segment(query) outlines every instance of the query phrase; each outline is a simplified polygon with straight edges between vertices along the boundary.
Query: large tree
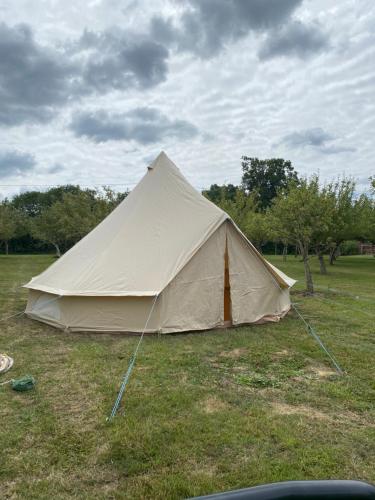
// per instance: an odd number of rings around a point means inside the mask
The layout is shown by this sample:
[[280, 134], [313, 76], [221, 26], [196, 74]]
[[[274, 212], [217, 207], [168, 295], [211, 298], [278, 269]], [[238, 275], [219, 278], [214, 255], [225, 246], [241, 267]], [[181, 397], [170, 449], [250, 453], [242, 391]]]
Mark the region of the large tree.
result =
[[5, 248], [5, 253], [8, 254], [9, 252], [9, 241], [25, 232], [25, 221], [21, 214], [6, 200], [0, 203], [0, 241], [4, 244]]
[[326, 233], [332, 222], [332, 211], [328, 209], [331, 204], [326, 192], [326, 190], [321, 190], [318, 176], [313, 176], [309, 179], [301, 179], [298, 183], [295, 181], [291, 181], [287, 188], [279, 191], [278, 195], [274, 200], [270, 213], [273, 229], [281, 240], [288, 241], [297, 246], [303, 259], [305, 274], [306, 288], [308, 293], [314, 293], [314, 289], [312, 275], [309, 262], [310, 256], [310, 249], [321, 236]]
[[279, 158], [261, 159], [244, 156], [242, 158], [242, 187], [247, 193], [256, 192], [259, 198], [259, 205], [262, 210], [270, 206], [277, 193], [281, 189], [286, 189], [290, 181], [298, 182], [298, 177], [290, 161]]

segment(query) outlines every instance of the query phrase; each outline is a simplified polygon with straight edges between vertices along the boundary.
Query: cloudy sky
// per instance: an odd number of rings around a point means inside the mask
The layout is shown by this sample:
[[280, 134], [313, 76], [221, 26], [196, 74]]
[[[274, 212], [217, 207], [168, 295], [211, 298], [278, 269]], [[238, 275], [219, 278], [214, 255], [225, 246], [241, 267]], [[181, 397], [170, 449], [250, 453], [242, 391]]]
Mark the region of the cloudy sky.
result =
[[132, 188], [145, 172], [145, 166], [164, 149], [197, 188], [207, 187], [212, 183], [239, 183], [241, 176], [240, 156], [281, 157], [291, 160], [298, 172], [308, 175], [318, 171], [324, 180], [344, 173], [357, 178], [359, 191], [367, 189], [369, 176], [375, 174], [375, 2], [371, 0], [143, 0], [97, 0], [66, 3], [58, 0], [0, 0], [0, 197], [27, 189], [25, 185], [52, 185], [77, 182], [83, 185], [120, 184], [117, 189]]

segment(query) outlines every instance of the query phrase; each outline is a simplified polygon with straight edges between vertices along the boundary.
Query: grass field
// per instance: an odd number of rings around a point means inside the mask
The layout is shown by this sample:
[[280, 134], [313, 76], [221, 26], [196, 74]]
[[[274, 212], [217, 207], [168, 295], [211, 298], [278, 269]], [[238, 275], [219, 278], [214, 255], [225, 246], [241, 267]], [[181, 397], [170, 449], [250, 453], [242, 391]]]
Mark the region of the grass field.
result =
[[[375, 481], [375, 259], [370, 257], [341, 257], [325, 277], [319, 275], [317, 263], [313, 262], [314, 276], [319, 292], [315, 298], [302, 296], [303, 282], [296, 284], [293, 299], [347, 372], [342, 378], [336, 375], [324, 354], [307, 334], [295, 313], [290, 313], [281, 323], [225, 330], [145, 338], [121, 411], [110, 426], [105, 420], [112, 406], [130, 355], [138, 339], [133, 336], [65, 333], [22, 317], [0, 323], [0, 350], [14, 357], [15, 365], [0, 381], [30, 373], [38, 380], [37, 389], [26, 393], [15, 393], [7, 385], [0, 388], [0, 489], [2, 498], [85, 498], [174, 499], [281, 480], [335, 478]], [[27, 292], [18, 286], [53, 262], [50, 256], [0, 256], [0, 315], [4, 317], [24, 309]], [[292, 256], [284, 264], [280, 257], [270, 257], [271, 261], [295, 279], [303, 279], [302, 264]]]

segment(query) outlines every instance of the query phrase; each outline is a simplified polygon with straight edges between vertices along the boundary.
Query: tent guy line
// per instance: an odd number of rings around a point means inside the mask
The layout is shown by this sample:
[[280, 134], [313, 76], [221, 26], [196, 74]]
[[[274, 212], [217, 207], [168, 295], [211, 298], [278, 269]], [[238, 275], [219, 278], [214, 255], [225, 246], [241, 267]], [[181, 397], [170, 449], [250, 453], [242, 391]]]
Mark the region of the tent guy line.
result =
[[117, 397], [113, 407], [110, 416], [106, 420], [110, 422], [113, 419], [117, 412], [130, 377], [136, 361], [137, 355], [150, 319], [154, 309], [157, 300], [159, 295], [156, 295], [151, 308], [144, 327], [140, 338], [138, 342], [135, 350], [129, 361], [128, 369], [125, 374]]
[[315, 339], [318, 344], [327, 355], [330, 359], [339, 375], [344, 375], [344, 371], [342, 370], [333, 354], [328, 350], [314, 329], [307, 321], [300, 312], [296, 306], [296, 304], [292, 302], [291, 305], [294, 310], [305, 326], [308, 333]]

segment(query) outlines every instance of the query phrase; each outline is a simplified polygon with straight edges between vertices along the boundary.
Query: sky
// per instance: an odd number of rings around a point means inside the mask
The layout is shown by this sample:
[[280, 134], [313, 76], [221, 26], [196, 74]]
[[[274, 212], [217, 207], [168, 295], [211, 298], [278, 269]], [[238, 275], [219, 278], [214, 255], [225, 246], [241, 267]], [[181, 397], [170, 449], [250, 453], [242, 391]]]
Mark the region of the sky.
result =
[[319, 174], [323, 182], [344, 175], [355, 178], [359, 192], [368, 190], [370, 176], [375, 174], [375, 2], [371, 0], [241, 0], [98, 0], [75, 2], [62, 2], [58, 0], [0, 0], [0, 199], [35, 187], [71, 183], [88, 186], [113, 184], [115, 189], [131, 189], [145, 173], [146, 167], [163, 149], [196, 188], [203, 189], [214, 183], [241, 183], [241, 156], [265, 158], [280, 157], [291, 161], [301, 175]]

